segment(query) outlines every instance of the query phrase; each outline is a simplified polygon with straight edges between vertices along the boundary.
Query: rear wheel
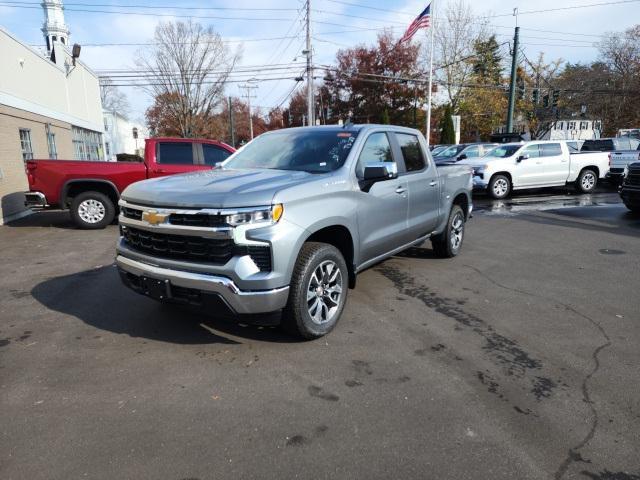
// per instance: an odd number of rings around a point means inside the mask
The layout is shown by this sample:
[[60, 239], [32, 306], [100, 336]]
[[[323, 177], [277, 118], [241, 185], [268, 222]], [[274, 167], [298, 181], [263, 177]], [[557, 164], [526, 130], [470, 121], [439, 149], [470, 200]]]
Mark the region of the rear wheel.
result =
[[489, 183], [488, 187], [488, 191], [490, 196], [495, 199], [503, 199], [507, 197], [511, 191], [512, 188], [511, 181], [506, 175], [499, 174], [492, 177]]
[[348, 287], [348, 271], [346, 263], [340, 251], [332, 245], [314, 242], [310, 242], [303, 245], [297, 260], [292, 277], [288, 302], [283, 313], [282, 326], [288, 333], [307, 339], [314, 339], [327, 334], [334, 328], [340, 317], [345, 306]]
[[435, 252], [438, 256], [445, 258], [451, 258], [458, 255], [461, 249], [464, 237], [465, 217], [463, 210], [459, 205], [453, 205], [449, 217], [445, 230], [440, 234], [432, 238], [432, 245]]
[[588, 169], [584, 169], [586, 170], [581, 171], [576, 181], [576, 186], [577, 190], [581, 193], [591, 193], [595, 188], [597, 184], [598, 177], [595, 171]]
[[108, 196], [100, 192], [90, 191], [83, 192], [75, 196], [71, 204], [71, 216], [77, 226], [82, 229], [103, 229], [112, 222], [115, 216], [115, 206]]

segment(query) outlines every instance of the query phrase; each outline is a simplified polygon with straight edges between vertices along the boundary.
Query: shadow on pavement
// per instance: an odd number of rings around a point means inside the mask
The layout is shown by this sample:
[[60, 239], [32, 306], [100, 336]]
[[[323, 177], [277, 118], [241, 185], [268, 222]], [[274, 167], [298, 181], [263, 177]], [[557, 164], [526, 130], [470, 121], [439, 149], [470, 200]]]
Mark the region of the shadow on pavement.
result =
[[53, 210], [51, 211], [38, 211], [28, 216], [6, 224], [8, 227], [40, 227], [47, 228], [78, 229], [73, 222], [68, 211], [59, 211]]
[[284, 343], [291, 343], [297, 341], [273, 327], [241, 326], [228, 317], [211, 312], [174, 305], [164, 305], [133, 292], [122, 285], [115, 267], [110, 265], [69, 275], [48, 279], [35, 286], [31, 291], [32, 297], [49, 309], [68, 315], [74, 316], [87, 324], [99, 329], [119, 334], [177, 344], [209, 344], [214, 343], [237, 344], [242, 342], [224, 336], [228, 335], [261, 341]]
[[405, 258], [421, 259], [438, 260], [442, 260], [442, 257], [437, 256], [434, 251], [430, 248], [418, 247], [412, 247], [396, 255], [396, 257]]

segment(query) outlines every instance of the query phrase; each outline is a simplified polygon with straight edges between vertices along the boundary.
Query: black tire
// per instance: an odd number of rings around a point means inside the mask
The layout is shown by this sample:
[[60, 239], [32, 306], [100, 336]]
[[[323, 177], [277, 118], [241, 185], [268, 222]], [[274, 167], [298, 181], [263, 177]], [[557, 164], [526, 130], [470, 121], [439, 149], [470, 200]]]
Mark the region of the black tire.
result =
[[640, 213], [640, 205], [633, 205], [626, 203], [624, 203], [627, 209], [634, 213]]
[[115, 216], [115, 207], [111, 199], [106, 195], [102, 193], [94, 191], [87, 191], [76, 195], [73, 199], [70, 212], [74, 223], [81, 229], [103, 229], [113, 221]]
[[[321, 337], [329, 333], [335, 326], [341, 315], [346, 303], [349, 279], [347, 265], [340, 251], [332, 245], [315, 242], [309, 242], [304, 244], [298, 256], [291, 280], [288, 302], [283, 312], [281, 326], [290, 334], [307, 339], [313, 339]], [[316, 297], [309, 298], [307, 294], [313, 292], [314, 274], [321, 270], [325, 272], [329, 265], [336, 266], [339, 273], [335, 273], [335, 277], [339, 278], [340, 292], [337, 296], [335, 286], [338, 282], [335, 278], [333, 283], [329, 282], [326, 275], [316, 289]], [[333, 276], [335, 270], [331, 269], [329, 276]], [[315, 321], [311, 312], [316, 315]]]
[[511, 179], [507, 176], [502, 174], [497, 174], [492, 177], [489, 183], [488, 188], [488, 193], [492, 198], [497, 199], [503, 199], [507, 197], [511, 193], [512, 187]]
[[453, 205], [449, 217], [445, 230], [440, 234], [432, 238], [432, 243], [433, 249], [437, 256], [444, 258], [451, 258], [457, 256], [461, 249], [464, 238], [464, 232], [466, 220], [465, 215], [462, 209], [459, 205]]
[[598, 177], [597, 173], [593, 170], [589, 169], [585, 169], [580, 172], [575, 184], [576, 188], [579, 193], [591, 193], [596, 187], [598, 181]]

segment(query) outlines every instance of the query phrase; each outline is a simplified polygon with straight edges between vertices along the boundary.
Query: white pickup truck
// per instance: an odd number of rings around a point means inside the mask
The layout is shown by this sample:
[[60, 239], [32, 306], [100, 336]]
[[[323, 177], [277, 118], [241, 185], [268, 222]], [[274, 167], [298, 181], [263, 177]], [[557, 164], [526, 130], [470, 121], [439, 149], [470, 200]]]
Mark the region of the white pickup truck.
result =
[[512, 190], [561, 186], [574, 183], [579, 192], [588, 193], [593, 191], [599, 179], [604, 179], [609, 170], [609, 157], [607, 152], [591, 152], [571, 153], [565, 141], [532, 141], [523, 143], [511, 143], [502, 145], [490, 151], [483, 157], [459, 161], [457, 165], [465, 164], [473, 166], [474, 189], [485, 190], [495, 199], [506, 198]]
[[608, 179], [618, 185], [622, 183], [624, 176], [625, 167], [634, 162], [640, 162], [640, 145], [637, 150], [616, 151], [610, 152], [610, 171], [607, 175]]

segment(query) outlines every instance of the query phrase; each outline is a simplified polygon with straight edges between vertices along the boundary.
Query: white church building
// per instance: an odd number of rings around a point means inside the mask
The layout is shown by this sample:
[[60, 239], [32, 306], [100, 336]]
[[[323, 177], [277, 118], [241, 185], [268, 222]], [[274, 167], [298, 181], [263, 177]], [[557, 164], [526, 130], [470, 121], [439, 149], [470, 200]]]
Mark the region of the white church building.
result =
[[29, 189], [25, 172], [25, 161], [32, 159], [105, 160], [103, 133], [104, 128], [98, 76], [79, 59], [80, 47], [71, 47], [69, 29], [65, 22], [62, 2], [58, 0], [43, 0], [42, 5], [45, 19], [42, 29], [44, 40], [42, 49], [30, 47], [10, 32], [0, 27], [0, 57], [2, 61], [2, 74], [0, 78], [0, 223], [26, 215], [23, 192]]

